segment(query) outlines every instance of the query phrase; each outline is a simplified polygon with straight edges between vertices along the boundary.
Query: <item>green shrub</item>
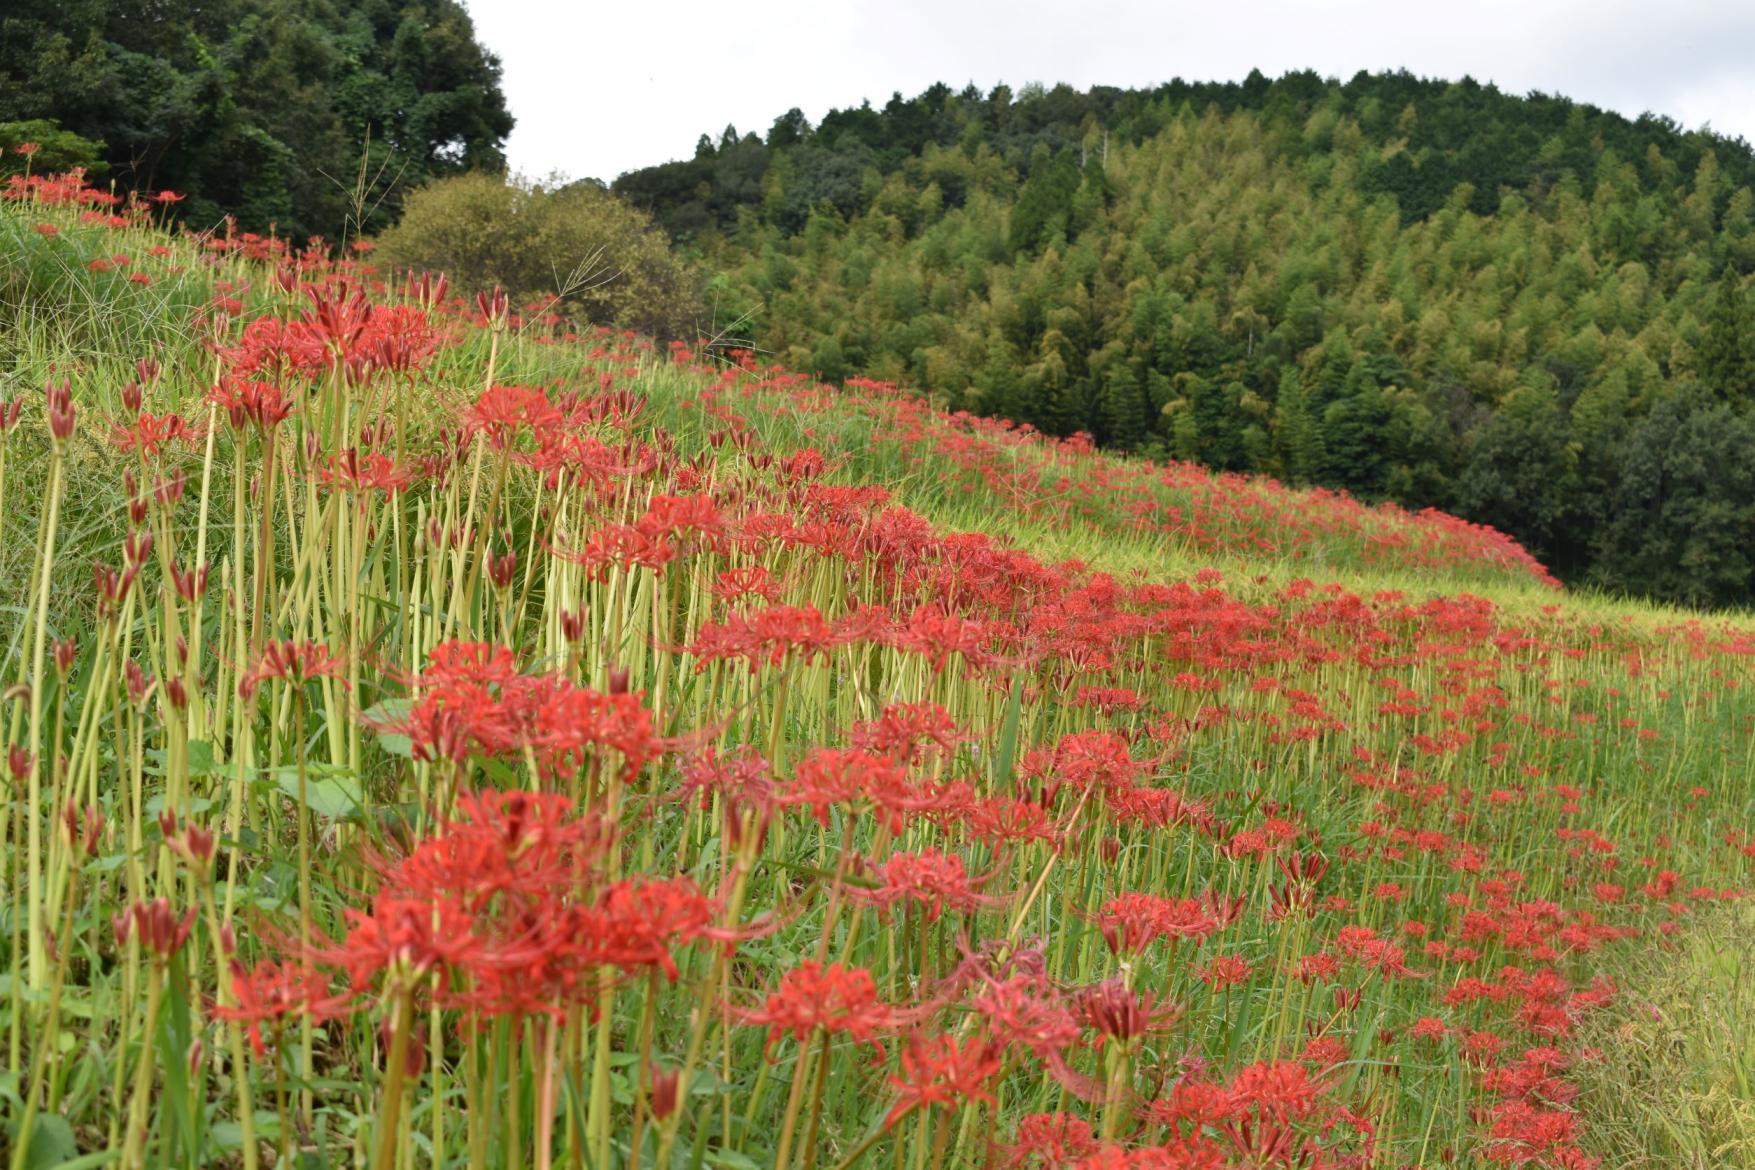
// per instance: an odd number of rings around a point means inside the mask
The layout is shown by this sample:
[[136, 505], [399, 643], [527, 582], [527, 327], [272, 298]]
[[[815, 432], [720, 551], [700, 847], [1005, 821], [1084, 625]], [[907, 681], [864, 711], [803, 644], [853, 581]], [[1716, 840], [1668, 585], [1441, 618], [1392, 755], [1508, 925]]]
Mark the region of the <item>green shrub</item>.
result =
[[593, 184], [579, 183], [553, 189], [480, 172], [435, 182], [408, 197], [401, 222], [379, 238], [379, 259], [390, 267], [442, 271], [467, 291], [503, 286], [517, 303], [559, 297], [558, 309], [589, 322], [633, 329], [660, 337], [693, 336], [699, 317], [699, 280], [671, 251], [668, 240], [647, 215]]
[[[77, 168], [85, 170], [88, 175], [96, 175], [108, 168], [101, 156], [105, 144], [65, 130], [55, 120], [33, 119], [24, 121], [0, 122], [0, 176], [23, 173], [27, 168], [36, 175], [63, 172]], [[34, 144], [37, 149], [32, 156], [21, 155], [17, 149], [22, 144]]]

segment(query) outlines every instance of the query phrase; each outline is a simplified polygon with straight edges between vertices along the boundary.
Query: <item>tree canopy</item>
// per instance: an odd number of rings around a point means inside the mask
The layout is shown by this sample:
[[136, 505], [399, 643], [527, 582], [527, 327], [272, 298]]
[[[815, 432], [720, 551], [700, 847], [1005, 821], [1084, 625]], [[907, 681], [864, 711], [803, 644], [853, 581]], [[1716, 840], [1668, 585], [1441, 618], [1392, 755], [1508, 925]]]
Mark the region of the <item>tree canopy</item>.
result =
[[0, 14], [0, 124], [48, 121], [64, 132], [99, 145], [106, 176], [124, 188], [176, 190], [187, 198], [178, 211], [190, 223], [209, 227], [230, 213], [244, 229], [335, 238], [370, 233], [394, 221], [404, 193], [431, 178], [478, 168], [503, 169], [502, 144], [513, 124], [500, 89], [500, 65], [476, 40], [471, 20], [458, 0], [9, 0]]

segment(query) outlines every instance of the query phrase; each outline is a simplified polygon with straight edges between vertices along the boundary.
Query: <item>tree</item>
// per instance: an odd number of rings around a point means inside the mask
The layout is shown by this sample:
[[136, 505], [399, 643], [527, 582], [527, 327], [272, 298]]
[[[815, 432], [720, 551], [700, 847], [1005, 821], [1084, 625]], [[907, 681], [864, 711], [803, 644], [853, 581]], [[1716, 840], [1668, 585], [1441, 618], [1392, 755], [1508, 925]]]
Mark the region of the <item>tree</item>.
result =
[[1728, 264], [1717, 283], [1702, 342], [1697, 352], [1699, 377], [1718, 399], [1735, 403], [1747, 402], [1755, 391], [1755, 329], [1751, 325], [1741, 278]]
[[444, 271], [465, 290], [503, 286], [517, 301], [554, 298], [558, 307], [593, 323], [632, 328], [660, 337], [693, 336], [701, 320], [699, 283], [695, 273], [671, 252], [668, 241], [645, 214], [592, 183], [579, 183], [553, 190], [476, 173], [438, 181], [409, 196], [402, 221], [379, 239], [380, 258], [391, 267]]

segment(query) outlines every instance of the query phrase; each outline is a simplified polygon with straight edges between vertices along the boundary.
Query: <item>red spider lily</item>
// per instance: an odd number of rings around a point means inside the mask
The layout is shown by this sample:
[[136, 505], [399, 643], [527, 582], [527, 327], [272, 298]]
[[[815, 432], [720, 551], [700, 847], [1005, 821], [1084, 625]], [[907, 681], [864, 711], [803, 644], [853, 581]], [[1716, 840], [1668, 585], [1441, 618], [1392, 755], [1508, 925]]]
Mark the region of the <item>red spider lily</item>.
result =
[[767, 1048], [789, 1033], [802, 1043], [820, 1029], [830, 1034], [846, 1033], [853, 1042], [876, 1044], [874, 1036], [895, 1026], [897, 1017], [893, 1009], [879, 1000], [873, 976], [863, 968], [849, 968], [837, 963], [824, 964], [809, 959], [782, 976], [776, 989], [759, 1009], [734, 1009], [734, 1014], [743, 1024], [768, 1027]]
[[178, 439], [199, 437], [181, 416], [173, 414], [158, 417], [142, 410], [132, 426], [117, 425], [112, 429], [111, 442], [121, 450], [139, 453], [146, 456], [156, 456], [162, 446]]
[[923, 905], [927, 921], [936, 921], [947, 906], [955, 912], [970, 912], [982, 907], [1000, 904], [1004, 899], [983, 896], [974, 888], [961, 857], [930, 847], [917, 853], [896, 853], [885, 859], [876, 869], [880, 884], [873, 888], [851, 887], [848, 892], [852, 897], [874, 903], [882, 915], [899, 900]]
[[1123, 894], [1106, 902], [1097, 915], [1098, 926], [1111, 953], [1135, 954], [1157, 939], [1188, 939], [1203, 940], [1223, 924], [1200, 899], [1168, 899], [1136, 892]]
[[1119, 979], [1111, 979], [1081, 989], [1076, 993], [1075, 1002], [1085, 1024], [1098, 1032], [1101, 1037], [1127, 1043], [1139, 1037], [1166, 1029], [1181, 1016], [1183, 1009], [1150, 993], [1135, 993]]
[[331, 488], [352, 493], [379, 492], [392, 495], [406, 488], [415, 478], [415, 470], [397, 464], [388, 456], [376, 452], [362, 456], [356, 448], [348, 447], [329, 459], [326, 466], [317, 471], [318, 479]]
[[998, 1147], [1005, 1156], [1003, 1164], [1009, 1168], [1037, 1163], [1046, 1170], [1052, 1170], [1095, 1152], [1099, 1144], [1089, 1122], [1066, 1113], [1032, 1113], [1020, 1118], [1012, 1143]]
[[935, 672], [943, 670], [952, 655], [960, 655], [969, 666], [979, 667], [991, 661], [985, 649], [993, 636], [987, 623], [965, 619], [947, 612], [942, 605], [932, 604], [915, 609], [906, 626], [895, 635], [894, 641], [898, 648], [920, 654], [931, 663]]
[[318, 1019], [330, 1017], [342, 1009], [351, 997], [330, 995], [329, 977], [308, 964], [265, 961], [250, 970], [235, 958], [231, 963], [230, 982], [233, 1005], [215, 1007], [216, 1018], [246, 1022], [252, 1047], [259, 1057], [266, 1054], [261, 1032], [262, 1022], [271, 1022], [277, 1035], [289, 1018], [308, 1016]]
[[528, 427], [540, 440], [562, 421], [564, 416], [542, 389], [515, 385], [494, 385], [484, 392], [462, 415], [463, 433], [468, 437], [483, 433], [495, 448], [504, 449], [514, 441], [522, 428]]
[[347, 686], [345, 663], [325, 646], [316, 643], [270, 640], [265, 644], [256, 661], [240, 678], [239, 695], [247, 699], [253, 696], [263, 680], [281, 679], [295, 685], [319, 678], [332, 678]]
[[71, 438], [75, 422], [75, 409], [72, 399], [70, 381], [64, 380], [58, 386], [52, 382], [46, 383], [44, 388], [46, 413], [52, 438], [62, 444]]
[[606, 581], [611, 568], [629, 569], [635, 567], [658, 569], [674, 560], [679, 552], [663, 535], [652, 534], [630, 525], [611, 524], [595, 530], [577, 551], [550, 546], [549, 551], [560, 558], [587, 568], [593, 580]]
[[777, 601], [781, 595], [781, 587], [768, 570], [759, 565], [722, 570], [718, 573], [712, 588], [714, 596], [723, 601], [732, 602], [748, 597], [756, 598], [771, 604]]
[[405, 898], [392, 891], [377, 895], [370, 911], [346, 910], [349, 931], [340, 943], [312, 948], [309, 957], [320, 963], [333, 966], [345, 973], [354, 992], [363, 992], [379, 974], [393, 970], [413, 978], [437, 971], [449, 983], [453, 969], [465, 966], [485, 953], [483, 942], [473, 934], [473, 918], [448, 900]]
[[172, 910], [168, 898], [162, 897], [150, 902], [138, 901], [112, 920], [113, 932], [118, 946], [125, 944], [130, 937], [136, 937], [142, 947], [160, 961], [166, 961], [184, 946], [193, 925], [197, 912], [193, 907], [179, 919]]
[[928, 1109], [936, 1105], [956, 1106], [976, 1102], [992, 1102], [994, 1098], [985, 1086], [999, 1071], [1003, 1061], [1000, 1048], [984, 1035], [961, 1039], [948, 1035], [928, 1035], [914, 1031], [909, 1035], [901, 1056], [900, 1075], [888, 1078], [900, 1095], [882, 1123], [888, 1129], [915, 1109]]
[[747, 615], [733, 614], [724, 624], [706, 623], [699, 629], [695, 641], [684, 650], [695, 659], [698, 672], [715, 660], [739, 658], [746, 660], [753, 675], [763, 664], [777, 668], [789, 654], [796, 653], [806, 661], [823, 655], [843, 641], [814, 607], [773, 606]]
[[559, 675], [519, 675], [508, 648], [480, 643], [447, 642], [431, 651], [429, 667], [414, 681], [423, 692], [406, 718], [384, 728], [408, 734], [420, 759], [460, 759], [469, 754], [521, 757], [530, 751], [545, 777], [581, 767], [589, 748], [609, 748], [621, 757], [623, 778], [630, 779], [667, 745], [655, 733], [641, 693], [605, 694], [575, 685]]
[[251, 425], [263, 432], [271, 431], [290, 414], [293, 408], [278, 384], [233, 375], [227, 377], [209, 391], [208, 400], [226, 412], [233, 428], [239, 430]]
[[1063, 996], [1048, 986], [1044, 977], [1018, 973], [1002, 981], [989, 981], [971, 998], [971, 1005], [982, 1015], [997, 1042], [1003, 1045], [1019, 1044], [1059, 1073], [1066, 1072], [1062, 1054], [1076, 1044], [1080, 1036], [1080, 1026]]
[[1213, 957], [1198, 973], [1198, 977], [1214, 991], [1247, 983], [1253, 974], [1253, 966], [1240, 955], [1222, 955]]
[[1315, 1109], [1319, 1097], [1326, 1087], [1311, 1079], [1306, 1065], [1298, 1061], [1256, 1062], [1245, 1067], [1232, 1080], [1229, 1091], [1236, 1110], [1252, 1110], [1262, 1116], [1284, 1121], [1308, 1117]]
[[1140, 765], [1131, 758], [1126, 740], [1110, 732], [1092, 731], [1066, 735], [1052, 747], [1032, 750], [1019, 764], [1019, 773], [1026, 778], [1070, 785], [1077, 790], [1131, 786], [1139, 774]]
[[971, 737], [961, 731], [953, 718], [937, 703], [924, 702], [886, 705], [878, 720], [853, 724], [851, 739], [853, 746], [894, 757], [904, 765], [913, 766], [923, 762], [925, 752], [932, 749], [948, 754], [954, 752], [958, 744]]
[[293, 374], [315, 374], [327, 368], [329, 356], [322, 339], [301, 322], [287, 322], [267, 316], [254, 319], [244, 326], [239, 345], [218, 350], [231, 376], [247, 379], [254, 375], [264, 375], [269, 379], [277, 381]]
[[900, 831], [903, 815], [919, 806], [919, 796], [903, 772], [891, 759], [858, 749], [815, 748], [800, 761], [791, 780], [776, 789], [776, 803], [782, 806], [807, 806], [822, 827], [829, 828], [829, 809], [839, 805], [849, 809], [867, 802], [889, 821], [893, 831]]
[[1221, 1083], [1196, 1077], [1184, 1077], [1173, 1085], [1168, 1096], [1147, 1103], [1143, 1111], [1148, 1119], [1183, 1135], [1198, 1135], [1205, 1128], [1216, 1128], [1238, 1117], [1238, 1103], [1228, 1087]]
[[405, 858], [384, 868], [386, 885], [418, 898], [451, 898], [467, 913], [478, 916], [491, 913], [496, 900], [512, 899], [523, 905], [547, 902], [588, 886], [612, 843], [614, 835], [596, 814], [577, 815], [569, 798], [555, 794], [489, 791], [460, 793], [455, 797], [456, 815], [444, 823], [442, 831], [420, 842]]
[[349, 354], [361, 372], [367, 367], [397, 373], [408, 373], [421, 369], [445, 341], [444, 336], [421, 309], [407, 305], [377, 306]]
[[363, 291], [353, 288], [345, 281], [340, 281], [328, 288], [308, 284], [303, 291], [312, 305], [300, 322], [335, 359], [346, 360], [353, 356], [354, 348], [372, 320], [376, 310]]

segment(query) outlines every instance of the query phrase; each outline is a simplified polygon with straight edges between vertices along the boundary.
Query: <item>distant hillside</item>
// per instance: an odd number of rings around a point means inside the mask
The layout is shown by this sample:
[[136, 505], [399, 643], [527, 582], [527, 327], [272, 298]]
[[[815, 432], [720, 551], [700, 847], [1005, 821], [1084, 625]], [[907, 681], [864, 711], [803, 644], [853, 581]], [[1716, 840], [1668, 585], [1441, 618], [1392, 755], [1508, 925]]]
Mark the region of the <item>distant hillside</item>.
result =
[[613, 189], [645, 208], [713, 269], [714, 309], [781, 361], [834, 379], [859, 374], [931, 389], [950, 407], [1027, 422], [1053, 435], [1087, 431], [1101, 443], [1451, 512], [1511, 532], [1565, 580], [1694, 603], [1747, 604], [1755, 600], [1754, 333], [1745, 285], [1755, 266], [1755, 158], [1747, 145], [1650, 116], [1632, 120], [1554, 96], [1510, 96], [1476, 83], [1361, 74], [1343, 85], [1308, 72], [1225, 84], [1171, 83], [1153, 90], [931, 89], [913, 99], [831, 113], [815, 128], [795, 109], [758, 134], [703, 137], [693, 158], [623, 175]]

